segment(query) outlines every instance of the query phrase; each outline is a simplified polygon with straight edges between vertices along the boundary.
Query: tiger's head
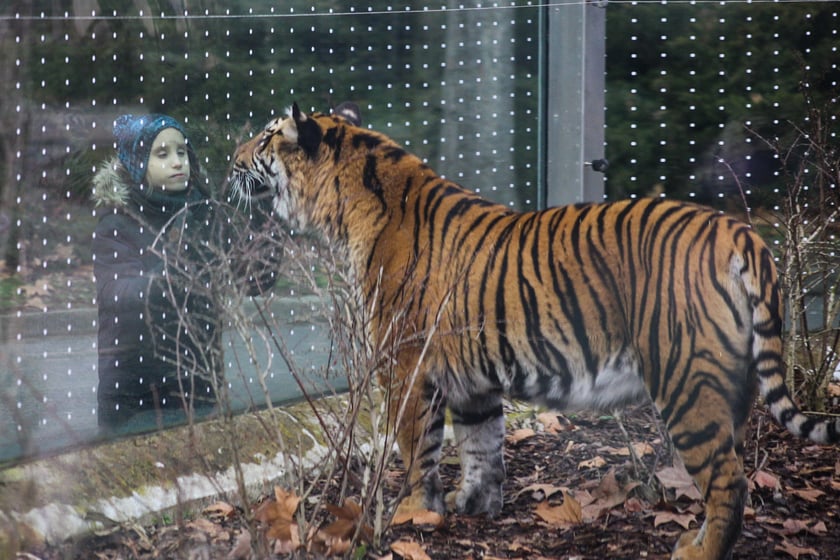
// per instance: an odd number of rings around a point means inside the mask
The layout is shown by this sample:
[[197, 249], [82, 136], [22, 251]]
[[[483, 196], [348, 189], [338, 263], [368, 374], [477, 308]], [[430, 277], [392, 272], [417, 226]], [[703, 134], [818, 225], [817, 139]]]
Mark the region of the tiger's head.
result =
[[275, 212], [294, 228], [305, 228], [313, 221], [319, 221], [319, 210], [340, 202], [331, 198], [338, 196], [330, 184], [332, 175], [340, 172], [344, 164], [341, 156], [344, 141], [355, 134], [368, 132], [360, 128], [361, 118], [358, 106], [348, 101], [339, 105], [331, 114], [315, 113], [308, 115], [301, 111], [296, 103], [288, 110], [287, 115], [270, 121], [261, 132], [237, 148], [230, 184], [233, 194], [247, 200], [251, 197], [270, 195], [274, 197]]

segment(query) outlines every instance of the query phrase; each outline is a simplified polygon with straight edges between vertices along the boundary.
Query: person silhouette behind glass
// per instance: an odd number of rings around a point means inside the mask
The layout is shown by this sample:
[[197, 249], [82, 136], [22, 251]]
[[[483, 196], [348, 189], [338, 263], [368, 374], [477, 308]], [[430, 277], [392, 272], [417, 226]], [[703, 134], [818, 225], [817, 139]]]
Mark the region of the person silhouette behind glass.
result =
[[[221, 321], [208, 290], [197, 289], [209, 282], [207, 265], [221, 253], [211, 242], [218, 239], [222, 245], [247, 233], [224, 231], [233, 221], [218, 208], [202, 185], [199, 163], [181, 123], [166, 114], [135, 115], [117, 117], [114, 126], [117, 154], [95, 173], [93, 197], [97, 206], [106, 208], [96, 228], [92, 244], [98, 307], [98, 425], [110, 429], [121, 425], [141, 411], [175, 409], [189, 412], [215, 404], [214, 382], [221, 368]], [[245, 280], [244, 290], [254, 295], [269, 289], [275, 280], [273, 267], [254, 273], [248, 262], [232, 264]], [[270, 228], [268, 200], [254, 206], [249, 229]], [[271, 254], [258, 260], [262, 263], [277, 264], [280, 250], [268, 245], [260, 250]], [[189, 278], [201, 275], [201, 281], [191, 285]], [[229, 250], [222, 261], [234, 260]], [[247, 262], [248, 256], [240, 252], [238, 256]]]

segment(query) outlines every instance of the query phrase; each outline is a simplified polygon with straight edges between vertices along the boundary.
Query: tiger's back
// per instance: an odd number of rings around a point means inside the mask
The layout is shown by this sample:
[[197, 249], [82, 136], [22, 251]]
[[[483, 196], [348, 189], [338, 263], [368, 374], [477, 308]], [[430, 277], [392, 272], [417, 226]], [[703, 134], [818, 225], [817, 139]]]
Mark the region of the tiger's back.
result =
[[[410, 230], [417, 246], [412, 252], [417, 262], [402, 261], [392, 270], [374, 258], [369, 268], [385, 274], [367, 272], [384, 302], [393, 302], [393, 309], [383, 306], [383, 317], [398, 317], [413, 309], [412, 326], [425, 333], [434, 323], [437, 339], [426, 359], [439, 361], [433, 368], [451, 404], [472, 396], [458, 394], [462, 375], [478, 377], [512, 396], [540, 402], [556, 408], [611, 408], [641, 399], [648, 390], [667, 416], [676, 403], [669, 402], [669, 382], [678, 382], [674, 360], [683, 354], [697, 361], [728, 346], [732, 364], [713, 359], [713, 366], [727, 372], [729, 408], [748, 410], [755, 382], [749, 379], [753, 318], [742, 276], [750, 264], [764, 260], [772, 266], [763, 289], [770, 294], [778, 291], [772, 257], [764, 244], [747, 225], [703, 207], [656, 199], [570, 206], [529, 213], [514, 213], [501, 206], [472, 205], [474, 194], [449, 190], [438, 206], [438, 187], [420, 190], [394, 225]], [[772, 351], [780, 361], [780, 311], [778, 297], [767, 312], [776, 320]], [[400, 235], [386, 229], [380, 237], [393, 241]], [[399, 298], [400, 293], [414, 294], [413, 299]], [[410, 211], [428, 207], [431, 213]], [[383, 251], [389, 258], [398, 251]]]
[[751, 227], [704, 207], [659, 199], [577, 205], [521, 214], [488, 201], [444, 179], [384, 135], [353, 126], [354, 115], [304, 115], [295, 106], [290, 117], [277, 120], [237, 152], [234, 182], [241, 187], [262, 182], [275, 192], [277, 210], [294, 224], [316, 228], [345, 253], [358, 279], [361, 302], [374, 313], [368, 326], [374, 349], [388, 356], [379, 377], [391, 393], [389, 403], [412, 492], [400, 508], [446, 509], [438, 471], [445, 409], [450, 409], [463, 472], [458, 490], [446, 496], [446, 504], [457, 512], [498, 514], [502, 506], [504, 420], [501, 399], [506, 394], [562, 408], [612, 408], [650, 395], [661, 413], [678, 453], [706, 499], [706, 518], [702, 530], [686, 533], [677, 545], [673, 558], [727, 558], [740, 532], [747, 487], [740, 454], [757, 382], [774, 416], [795, 433], [822, 442], [837, 442], [838, 422], [815, 421], [802, 415], [791, 400], [782, 378], [781, 301], [772, 254]]

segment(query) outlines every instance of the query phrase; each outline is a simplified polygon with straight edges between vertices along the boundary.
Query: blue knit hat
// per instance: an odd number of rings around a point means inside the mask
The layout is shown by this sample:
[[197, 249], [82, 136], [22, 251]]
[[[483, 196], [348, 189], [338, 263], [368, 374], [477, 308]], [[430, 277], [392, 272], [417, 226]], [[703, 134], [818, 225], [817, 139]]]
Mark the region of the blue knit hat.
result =
[[[142, 182], [146, 174], [149, 157], [154, 140], [161, 131], [168, 128], [173, 128], [179, 131], [186, 139], [186, 134], [181, 124], [173, 118], [162, 114], [154, 114], [138, 116], [126, 114], [116, 118], [114, 125], [114, 135], [116, 140], [118, 157], [134, 182], [138, 184]], [[190, 159], [192, 164], [194, 157], [188, 143]]]

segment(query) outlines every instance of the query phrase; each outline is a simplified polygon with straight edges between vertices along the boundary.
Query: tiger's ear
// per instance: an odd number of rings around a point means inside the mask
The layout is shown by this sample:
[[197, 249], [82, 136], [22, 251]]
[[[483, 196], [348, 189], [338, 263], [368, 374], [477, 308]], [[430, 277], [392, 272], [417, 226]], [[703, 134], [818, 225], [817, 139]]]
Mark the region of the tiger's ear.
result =
[[316, 122], [301, 111], [297, 103], [293, 103], [292, 110], [292, 118], [295, 124], [297, 131], [297, 143], [310, 158], [316, 158], [323, 134], [320, 127]]
[[357, 104], [348, 101], [344, 101], [334, 108], [333, 113], [343, 118], [353, 125], [358, 127], [362, 125], [362, 120], [360, 110]]

